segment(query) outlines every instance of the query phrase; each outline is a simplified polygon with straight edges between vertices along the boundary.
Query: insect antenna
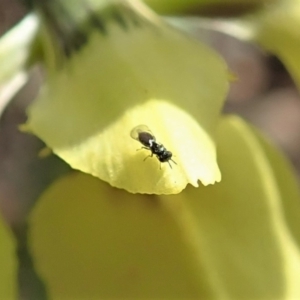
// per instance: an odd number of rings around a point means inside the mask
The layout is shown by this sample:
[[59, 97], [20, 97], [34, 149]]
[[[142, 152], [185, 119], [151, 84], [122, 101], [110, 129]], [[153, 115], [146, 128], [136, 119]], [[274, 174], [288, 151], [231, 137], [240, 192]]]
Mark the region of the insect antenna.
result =
[[[172, 169], [172, 167], [169, 160], [167, 161], [171, 169]], [[170, 159], [171, 161], [177, 165], [177, 164], [174, 160]]]
[[142, 147], [138, 149], [135, 150], [138, 151], [144, 149], [148, 150], [150, 149], [146, 147]]

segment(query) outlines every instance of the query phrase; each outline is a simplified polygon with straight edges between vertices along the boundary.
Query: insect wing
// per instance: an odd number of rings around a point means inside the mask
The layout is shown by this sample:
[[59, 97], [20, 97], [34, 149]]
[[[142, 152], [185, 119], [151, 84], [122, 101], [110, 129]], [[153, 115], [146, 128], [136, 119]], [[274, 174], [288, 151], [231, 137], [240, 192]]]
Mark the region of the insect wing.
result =
[[138, 141], [140, 141], [140, 134], [143, 133], [147, 133], [149, 134], [154, 138], [152, 133], [150, 129], [149, 129], [147, 125], [139, 125], [135, 127], [131, 130], [130, 135], [132, 138]]

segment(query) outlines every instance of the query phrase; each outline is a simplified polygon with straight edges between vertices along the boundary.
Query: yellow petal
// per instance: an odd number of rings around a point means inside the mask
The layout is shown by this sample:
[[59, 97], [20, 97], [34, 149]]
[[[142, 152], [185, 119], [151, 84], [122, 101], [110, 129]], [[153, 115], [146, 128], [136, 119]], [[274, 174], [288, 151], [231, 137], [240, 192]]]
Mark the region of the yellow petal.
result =
[[41, 197], [30, 218], [30, 225], [29, 242], [35, 262], [36, 269], [45, 281], [50, 299], [156, 299], [160, 298], [169, 299], [197, 299], [209, 297], [212, 293], [206, 283], [205, 274], [199, 274], [199, 265], [195, 266], [195, 254], [182, 237], [180, 226], [175, 218], [165, 210], [156, 196], [140, 195], [134, 195], [112, 187], [88, 175], [79, 173], [60, 179]]
[[[189, 182], [196, 186], [199, 178], [205, 185], [220, 180], [220, 174], [216, 166], [215, 151], [212, 140], [215, 128], [228, 86], [228, 75], [225, 64], [212, 50], [172, 29], [150, 12], [144, 9], [142, 14], [136, 11], [122, 12], [128, 23], [127, 31], [112, 19], [107, 20], [107, 36], [95, 31], [86, 46], [69, 61], [66, 67], [52, 76], [37, 101], [30, 107], [27, 128], [41, 138], [56, 153], [74, 168], [94, 175], [114, 185], [133, 192], [150, 193], [176, 193], [183, 189]], [[164, 164], [161, 172], [155, 159], [137, 164], [137, 157], [142, 160], [144, 151], [134, 152], [140, 146], [129, 138], [129, 132], [133, 127], [144, 123], [152, 129], [161, 143], [166, 144], [178, 159], [178, 167], [174, 165], [172, 174]], [[180, 123], [183, 119], [176, 113], [173, 118], [172, 113], [183, 109], [192, 116], [183, 113], [183, 118], [191, 121]], [[137, 178], [141, 173], [142, 168], [150, 173], [140, 178], [140, 187], [136, 186]], [[134, 12], [138, 26], [133, 25], [131, 17]], [[153, 104], [157, 101], [164, 101], [157, 108]], [[186, 151], [185, 161], [181, 162], [184, 152]], [[193, 160], [199, 161], [192, 167]], [[199, 164], [200, 159], [208, 160]], [[198, 127], [192, 117], [198, 121]], [[185, 145], [192, 145], [188, 150]]]
[[270, 166], [272, 169], [280, 195], [282, 213], [284, 213], [284, 218], [287, 223], [292, 234], [299, 247], [300, 247], [300, 235], [299, 233], [300, 223], [299, 213], [300, 209], [300, 192], [296, 172], [296, 170], [292, 168], [289, 161], [287, 161], [283, 154], [274, 148], [271, 144], [266, 142], [256, 129], [255, 133], [260, 142], [264, 152], [266, 156], [270, 162]]
[[[67, 161], [75, 168], [98, 177], [108, 182], [112, 185], [136, 193], [174, 194], [183, 190], [188, 183], [197, 186], [199, 178], [205, 185], [220, 180], [220, 172], [216, 161], [215, 146], [210, 136], [198, 124], [191, 116], [170, 103], [159, 101], [150, 101], [129, 111], [119, 120], [104, 131], [75, 147], [71, 152], [69, 148], [56, 149], [56, 153]], [[162, 143], [167, 150], [173, 153], [172, 160], [167, 163], [160, 163], [156, 156], [148, 158], [152, 151], [140, 148], [144, 146], [130, 137], [130, 131], [139, 124], [146, 124], [150, 129], [158, 142]]]
[[[207, 262], [211, 281], [218, 287], [229, 295], [229, 299], [239, 299], [243, 298], [252, 299], [298, 299], [300, 295], [298, 280], [300, 273], [300, 253], [298, 243], [300, 236], [299, 224], [300, 214], [300, 200], [299, 190], [290, 168], [281, 154], [259, 137], [240, 119], [236, 117], [224, 118], [219, 127], [218, 136], [218, 158], [223, 178], [221, 183], [201, 189], [188, 189], [179, 195], [185, 197], [189, 204], [189, 215], [193, 212], [194, 221], [201, 241], [201, 255], [203, 260]], [[292, 221], [286, 218], [292, 215]]]
[[253, 34], [252, 38], [267, 50], [274, 54], [284, 63], [294, 79], [299, 89], [300, 87], [300, 72], [298, 66], [300, 63], [300, 38], [298, 29], [300, 25], [300, 0], [288, 0], [286, 1], [279, 1], [265, 10], [249, 19], [250, 22], [245, 26], [251, 25], [249, 28], [253, 30]]

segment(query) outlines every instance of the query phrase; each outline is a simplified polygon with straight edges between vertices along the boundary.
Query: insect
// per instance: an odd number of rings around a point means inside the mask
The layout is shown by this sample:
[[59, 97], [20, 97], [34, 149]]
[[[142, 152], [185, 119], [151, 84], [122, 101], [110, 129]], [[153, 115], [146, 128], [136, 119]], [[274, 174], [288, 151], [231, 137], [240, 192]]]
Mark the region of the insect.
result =
[[168, 163], [171, 169], [172, 167], [170, 163], [170, 159], [173, 163], [178, 164], [173, 160], [172, 159], [172, 152], [168, 151], [164, 146], [164, 145], [157, 142], [155, 137], [150, 130], [146, 125], [138, 125], [131, 130], [130, 135], [132, 138], [138, 141], [143, 145], [142, 149], [150, 150], [151, 151], [151, 155], [147, 156], [144, 160], [144, 161], [149, 157], [153, 157], [153, 155], [156, 155], [157, 159], [162, 163], [163, 162], [168, 162]]

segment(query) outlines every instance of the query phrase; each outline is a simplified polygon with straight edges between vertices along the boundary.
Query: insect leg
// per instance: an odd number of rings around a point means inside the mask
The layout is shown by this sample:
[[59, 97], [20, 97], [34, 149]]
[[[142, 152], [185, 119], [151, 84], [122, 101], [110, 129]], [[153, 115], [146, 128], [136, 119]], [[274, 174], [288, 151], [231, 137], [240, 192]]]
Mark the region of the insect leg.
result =
[[153, 154], [149, 155], [142, 161], [144, 161], [148, 158], [153, 156]]
[[146, 147], [142, 147], [138, 149], [135, 150], [138, 151], [144, 149], [149, 150], [150, 150], [150, 149]]

